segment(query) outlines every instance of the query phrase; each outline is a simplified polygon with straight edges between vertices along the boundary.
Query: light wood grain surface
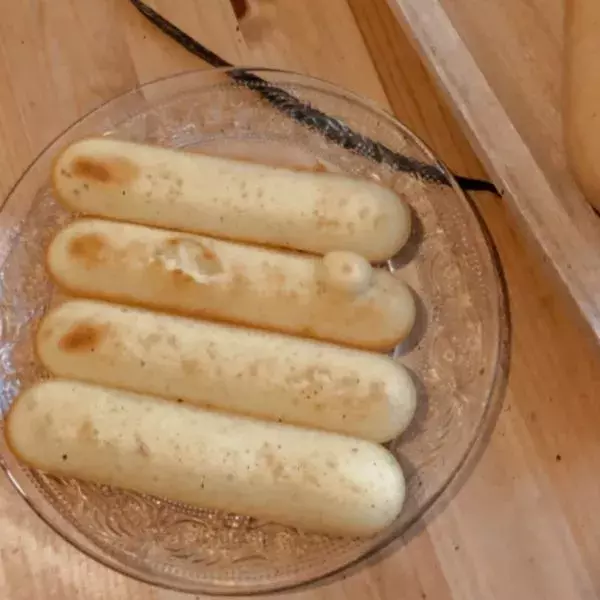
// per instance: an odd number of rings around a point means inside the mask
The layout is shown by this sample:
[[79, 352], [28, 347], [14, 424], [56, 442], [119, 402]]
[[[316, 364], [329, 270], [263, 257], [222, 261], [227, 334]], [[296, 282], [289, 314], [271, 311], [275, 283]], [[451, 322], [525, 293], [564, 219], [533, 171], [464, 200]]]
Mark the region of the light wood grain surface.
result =
[[466, 125], [473, 141], [499, 187], [504, 191], [508, 207], [536, 249], [563, 283], [600, 340], [600, 221], [578, 188], [567, 165], [562, 132], [563, 0], [389, 0], [419, 45], [431, 68], [450, 97], [456, 112]]
[[[513, 315], [513, 348], [508, 389], [496, 427], [467, 479], [403, 540], [399, 540], [383, 557], [332, 583], [292, 595], [299, 600], [505, 600], [571, 600], [600, 598], [600, 403], [600, 351], [575, 302], [547, 274], [543, 262], [537, 260], [502, 200], [482, 193], [476, 199], [496, 241], [506, 270]], [[125, 0], [23, 0], [19, 2], [0, 0], [0, 192], [5, 193], [39, 150], [72, 121], [112, 96], [158, 76], [204, 66], [142, 20]], [[430, 143], [455, 170], [481, 177], [482, 169], [449, 111], [442, 103], [420, 61], [383, 0], [251, 0], [249, 12], [239, 24], [228, 0], [156, 0], [152, 5], [231, 61], [291, 68], [340, 83], [387, 106]], [[89, 560], [60, 539], [36, 518], [4, 478], [0, 478], [0, 596], [7, 600], [69, 600], [80, 599], [175, 600], [186, 596], [149, 587], [119, 575]]]

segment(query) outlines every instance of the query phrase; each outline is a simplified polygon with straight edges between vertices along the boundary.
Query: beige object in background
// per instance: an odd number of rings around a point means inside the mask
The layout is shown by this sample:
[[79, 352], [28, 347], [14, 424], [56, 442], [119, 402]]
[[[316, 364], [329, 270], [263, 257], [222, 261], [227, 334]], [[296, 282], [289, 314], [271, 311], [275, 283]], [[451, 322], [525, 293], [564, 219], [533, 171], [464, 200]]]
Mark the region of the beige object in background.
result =
[[68, 208], [81, 213], [252, 243], [301, 250], [319, 254], [341, 250], [353, 251], [373, 261], [389, 260], [404, 244], [410, 235], [411, 215], [407, 206], [392, 190], [372, 181], [326, 172], [308, 172], [121, 141], [109, 138], [92, 138], [69, 145], [55, 160], [52, 177], [57, 196]]
[[84, 300], [65, 302], [46, 315], [38, 330], [36, 348], [42, 363], [55, 375], [188, 402], [201, 406], [277, 421], [332, 431], [378, 442], [385, 442], [395, 437], [409, 425], [415, 411], [416, 391], [410, 376], [403, 367], [386, 356], [256, 330], [170, 316], [137, 309]]
[[570, 166], [588, 201], [600, 210], [600, 0], [566, 0], [565, 64], [564, 73], [565, 102], [563, 119], [566, 148]]
[[377, 444], [334, 434], [220, 414], [155, 398], [64, 380], [39, 383], [21, 395], [12, 406], [6, 422], [6, 433], [11, 449], [27, 465], [61, 476], [73, 477], [155, 495], [205, 508], [219, 509], [260, 518], [312, 531], [347, 536], [370, 536], [385, 528], [396, 518], [404, 502], [405, 484], [400, 466], [389, 452]]
[[184, 315], [213, 319], [374, 350], [389, 350], [409, 334], [415, 319], [415, 304], [412, 293], [404, 283], [383, 269], [375, 269], [368, 289], [360, 294], [346, 293], [328, 284], [328, 274], [320, 257], [262, 248], [144, 226], [94, 219], [85, 219], [70, 224], [55, 237], [48, 250], [47, 262], [50, 273], [60, 285], [76, 295], [153, 308]]

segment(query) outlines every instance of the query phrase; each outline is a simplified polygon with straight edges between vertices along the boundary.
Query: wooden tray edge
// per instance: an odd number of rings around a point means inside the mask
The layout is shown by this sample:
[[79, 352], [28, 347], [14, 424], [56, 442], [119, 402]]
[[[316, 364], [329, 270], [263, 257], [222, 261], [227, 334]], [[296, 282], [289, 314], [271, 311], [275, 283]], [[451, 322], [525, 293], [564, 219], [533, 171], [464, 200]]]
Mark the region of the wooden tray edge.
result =
[[557, 193], [507, 114], [439, 0], [387, 0], [403, 25], [416, 41], [421, 54], [449, 97], [455, 110], [478, 154], [501, 191], [511, 210], [569, 292], [598, 339], [600, 339], [600, 224], [574, 182], [565, 174], [568, 183]]

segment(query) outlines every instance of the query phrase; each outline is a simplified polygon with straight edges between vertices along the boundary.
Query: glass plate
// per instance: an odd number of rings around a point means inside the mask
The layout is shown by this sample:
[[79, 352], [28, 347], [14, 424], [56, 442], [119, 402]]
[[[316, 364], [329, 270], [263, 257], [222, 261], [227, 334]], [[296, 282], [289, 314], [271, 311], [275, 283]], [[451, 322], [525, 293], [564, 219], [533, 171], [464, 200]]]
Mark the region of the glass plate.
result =
[[[87, 135], [102, 134], [136, 141], [245, 157], [297, 166], [325, 168], [379, 181], [396, 190], [412, 206], [415, 226], [411, 242], [384, 267], [409, 283], [419, 299], [419, 319], [411, 337], [395, 350], [394, 357], [414, 372], [420, 390], [419, 407], [411, 428], [388, 446], [403, 466], [407, 479], [407, 503], [394, 525], [368, 540], [335, 539], [245, 517], [196, 508], [151, 497], [48, 475], [21, 467], [0, 436], [0, 458], [10, 479], [35, 511], [61, 535], [90, 556], [122, 572], [157, 585], [195, 593], [254, 594], [290, 588], [320, 579], [370, 555], [403, 533], [429, 507], [461, 469], [499, 395], [499, 382], [503, 379], [507, 329], [503, 291], [494, 255], [474, 210], [447, 171], [411, 132], [376, 106], [330, 84], [296, 74], [266, 70], [252, 70], [266, 81], [255, 83], [252, 91], [229, 70], [188, 73], [150, 83], [107, 103], [70, 127], [37, 158], [14, 188], [0, 214], [1, 331], [0, 336], [0, 408], [4, 416], [19, 390], [47, 376], [33, 353], [32, 337], [37, 321], [58, 296], [44, 269], [45, 248], [57, 229], [73, 218], [54, 201], [48, 180], [52, 159], [64, 145]], [[318, 117], [320, 131], [299, 121], [293, 104], [281, 111], [265, 100], [264, 95], [280, 94], [282, 89], [393, 151], [420, 162], [447, 179], [447, 185], [431, 183], [369, 157], [369, 145], [340, 127], [339, 122]], [[359, 151], [343, 148], [351, 142]]]

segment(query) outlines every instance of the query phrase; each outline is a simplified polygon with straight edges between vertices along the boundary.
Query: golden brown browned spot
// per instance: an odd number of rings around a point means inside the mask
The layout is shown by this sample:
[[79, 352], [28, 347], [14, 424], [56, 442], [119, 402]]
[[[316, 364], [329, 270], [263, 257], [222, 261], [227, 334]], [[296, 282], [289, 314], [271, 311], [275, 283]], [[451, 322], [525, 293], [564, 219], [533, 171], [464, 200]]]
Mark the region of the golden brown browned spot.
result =
[[79, 178], [107, 184], [123, 185], [130, 183], [139, 176], [139, 167], [130, 160], [122, 157], [108, 157], [98, 158], [81, 156], [76, 158], [70, 165], [71, 172]]
[[87, 352], [95, 350], [106, 335], [108, 329], [108, 325], [100, 325], [92, 323], [79, 323], [74, 326], [59, 340], [58, 344], [60, 349], [66, 352]]
[[93, 426], [92, 422], [87, 418], [81, 425], [78, 430], [77, 435], [79, 439], [86, 441], [92, 441], [96, 440], [97, 436], [97, 430]]
[[196, 361], [188, 359], [183, 359], [181, 362], [182, 369], [185, 374], [192, 375], [198, 368], [198, 364]]
[[217, 259], [217, 255], [210, 249], [206, 247], [203, 247], [202, 250], [203, 255], [205, 259], [210, 260], [215, 260]]
[[108, 244], [105, 238], [101, 234], [95, 233], [87, 233], [73, 238], [69, 243], [67, 250], [68, 254], [74, 259], [85, 263], [89, 267], [94, 266], [102, 261], [105, 257]]
[[182, 270], [178, 268], [171, 271], [171, 278], [175, 286], [182, 286], [196, 283], [192, 276]]

